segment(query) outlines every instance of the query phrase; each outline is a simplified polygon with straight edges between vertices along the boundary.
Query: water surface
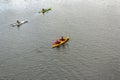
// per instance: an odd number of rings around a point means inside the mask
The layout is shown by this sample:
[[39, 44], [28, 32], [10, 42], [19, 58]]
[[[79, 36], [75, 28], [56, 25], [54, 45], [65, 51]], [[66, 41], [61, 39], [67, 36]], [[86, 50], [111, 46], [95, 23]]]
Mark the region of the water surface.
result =
[[[118, 0], [61, 0], [0, 0], [0, 79], [3, 80], [120, 80], [120, 47], [119, 43], [120, 39], [119, 33], [120, 35], [120, 1]], [[65, 36], [70, 34], [71, 38], [67, 44], [56, 49], [51, 48], [53, 42], [61, 36]], [[26, 18], [29, 22], [25, 24], [18, 28], [16, 27], [11, 27], [10, 24], [14, 23], [18, 20], [25, 20]], [[47, 13], [42, 14], [37, 13], [43, 8], [48, 8], [50, 7], [53, 9]]]

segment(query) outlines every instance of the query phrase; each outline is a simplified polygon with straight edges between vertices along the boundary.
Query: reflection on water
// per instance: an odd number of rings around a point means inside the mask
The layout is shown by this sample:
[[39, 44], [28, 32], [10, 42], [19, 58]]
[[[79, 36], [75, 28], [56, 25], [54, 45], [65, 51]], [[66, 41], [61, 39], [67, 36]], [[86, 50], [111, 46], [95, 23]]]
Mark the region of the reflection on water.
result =
[[[3, 80], [119, 80], [120, 68], [120, 47], [119, 43], [120, 39], [119, 32], [120, 34], [120, 15], [119, 17], [120, 11], [119, 0], [80, 0], [22, 0], [0, 0], [0, 79]], [[55, 40], [61, 36], [66, 36], [70, 34], [71, 38], [70, 41], [63, 45], [58, 48], [52, 48], [52, 45]], [[21, 21], [26, 19], [30, 22], [19, 27], [12, 27], [8, 25], [16, 22], [17, 19]], [[48, 8], [50, 7], [53, 9], [47, 13], [43, 14], [37, 13], [43, 8]]]
[[64, 51], [69, 49], [69, 44], [67, 43], [64, 44], [60, 46], [55, 48], [56, 50], [61, 51], [61, 50]]

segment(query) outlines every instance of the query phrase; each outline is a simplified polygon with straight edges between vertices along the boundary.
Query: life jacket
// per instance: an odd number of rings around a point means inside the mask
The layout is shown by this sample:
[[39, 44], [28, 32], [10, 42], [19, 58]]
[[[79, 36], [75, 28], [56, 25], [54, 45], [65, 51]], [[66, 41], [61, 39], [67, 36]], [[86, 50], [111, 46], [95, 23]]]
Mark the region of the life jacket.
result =
[[60, 42], [58, 40], [54, 43], [56, 44], [59, 44]]
[[64, 39], [65, 38], [61, 37], [60, 41], [64, 41]]

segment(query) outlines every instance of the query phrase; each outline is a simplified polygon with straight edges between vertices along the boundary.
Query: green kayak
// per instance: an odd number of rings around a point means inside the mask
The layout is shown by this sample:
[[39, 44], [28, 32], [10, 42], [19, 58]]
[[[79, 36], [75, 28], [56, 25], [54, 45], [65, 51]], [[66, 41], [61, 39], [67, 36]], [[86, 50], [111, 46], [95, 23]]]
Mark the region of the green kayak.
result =
[[43, 13], [47, 12], [51, 10], [51, 8], [47, 8], [49, 9], [44, 9], [44, 11], [42, 10], [37, 13]]

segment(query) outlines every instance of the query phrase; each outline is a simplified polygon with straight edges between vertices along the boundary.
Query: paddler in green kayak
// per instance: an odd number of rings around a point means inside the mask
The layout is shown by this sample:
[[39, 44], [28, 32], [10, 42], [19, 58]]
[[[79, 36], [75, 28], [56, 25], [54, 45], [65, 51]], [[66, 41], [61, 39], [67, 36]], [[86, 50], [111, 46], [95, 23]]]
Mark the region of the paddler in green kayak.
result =
[[45, 13], [45, 9], [43, 7], [42, 12], [43, 13]]
[[39, 13], [43, 13], [47, 12], [51, 10], [51, 8], [47, 8], [47, 9], [42, 8], [41, 11], [37, 12]]

